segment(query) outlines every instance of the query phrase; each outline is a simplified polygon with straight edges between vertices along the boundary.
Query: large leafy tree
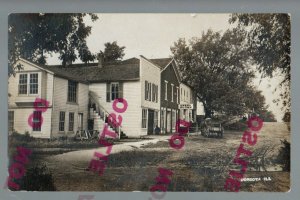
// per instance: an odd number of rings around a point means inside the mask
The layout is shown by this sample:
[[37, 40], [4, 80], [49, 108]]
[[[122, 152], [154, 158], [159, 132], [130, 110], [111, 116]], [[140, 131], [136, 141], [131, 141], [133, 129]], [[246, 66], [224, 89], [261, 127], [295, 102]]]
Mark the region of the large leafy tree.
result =
[[275, 13], [273, 14], [232, 14], [229, 20], [230, 23], [237, 23], [237, 28], [240, 30], [245, 30], [245, 32], [249, 49], [249, 54], [252, 58], [253, 63], [256, 65], [258, 70], [262, 73], [264, 77], [272, 77], [278, 72], [282, 74], [284, 80], [279, 85], [282, 89], [281, 97], [283, 101], [283, 105], [288, 113], [290, 109], [290, 63], [291, 31], [290, 14]]
[[[211, 117], [214, 111], [231, 116], [242, 114], [253, 109], [254, 103], [250, 102], [253, 95], [259, 96], [256, 90], [251, 85], [251, 81], [254, 77], [254, 72], [249, 68], [247, 45], [246, 47], [245, 39], [238, 29], [234, 29], [227, 31], [223, 34], [209, 30], [205, 33], [202, 34], [201, 38], [193, 38], [188, 45], [184, 39], [178, 40], [171, 49], [179, 68], [179, 70], [184, 81], [191, 85], [197, 93], [198, 100], [203, 103], [205, 113], [206, 117]], [[261, 107], [263, 103], [255, 106]]]
[[272, 111], [265, 109], [260, 112], [259, 113], [259, 117], [265, 122], [277, 122], [276, 118]]
[[106, 62], [110, 62], [113, 61], [122, 60], [125, 54], [124, 52], [125, 46], [119, 46], [117, 43], [117, 41], [111, 42], [113, 43], [108, 42], [104, 44], [105, 48], [104, 51], [100, 51], [99, 55], [100, 54], [103, 58], [105, 63]]
[[83, 20], [86, 15], [89, 15], [93, 22], [99, 18], [96, 15], [79, 13], [73, 14], [64, 14], [33, 13], [29, 14], [13, 14], [9, 15], [8, 45], [9, 51], [9, 56], [8, 60], [9, 64], [9, 75], [13, 74], [16, 69], [21, 66], [16, 66], [17, 60], [21, 57], [28, 59], [41, 64], [46, 64], [47, 54], [58, 53], [63, 65], [65, 65], [69, 62], [72, 62], [79, 58], [84, 62], [88, 62], [94, 60], [95, 57], [89, 50], [86, 43], [86, 39], [91, 32], [91, 27], [86, 25]]

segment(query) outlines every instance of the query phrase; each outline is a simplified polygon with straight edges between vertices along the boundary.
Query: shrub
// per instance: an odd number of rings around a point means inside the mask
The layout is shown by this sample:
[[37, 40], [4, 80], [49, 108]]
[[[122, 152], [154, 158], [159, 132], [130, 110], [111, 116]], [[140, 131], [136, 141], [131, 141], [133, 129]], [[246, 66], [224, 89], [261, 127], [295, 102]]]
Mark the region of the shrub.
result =
[[286, 139], [280, 142], [283, 144], [280, 149], [276, 160], [277, 160], [277, 161], [281, 166], [284, 172], [285, 171], [290, 171], [290, 144]]
[[43, 165], [36, 165], [31, 168], [27, 169], [25, 176], [21, 179], [15, 181], [20, 185], [20, 190], [33, 191], [56, 191], [56, 186], [55, 188], [54, 183], [52, 175], [48, 168], [47, 168], [45, 164], [41, 164]]
[[35, 137], [34, 139], [31, 135], [30, 137], [30, 133], [27, 131], [23, 134], [17, 133], [19, 132], [14, 131], [9, 137], [13, 139], [13, 140], [24, 141], [28, 142], [31, 141], [35, 140]]
[[238, 121], [234, 123], [230, 124], [226, 124], [224, 125], [224, 129], [230, 130], [243, 131], [247, 129], [247, 126], [246, 121], [242, 120], [240, 121]]

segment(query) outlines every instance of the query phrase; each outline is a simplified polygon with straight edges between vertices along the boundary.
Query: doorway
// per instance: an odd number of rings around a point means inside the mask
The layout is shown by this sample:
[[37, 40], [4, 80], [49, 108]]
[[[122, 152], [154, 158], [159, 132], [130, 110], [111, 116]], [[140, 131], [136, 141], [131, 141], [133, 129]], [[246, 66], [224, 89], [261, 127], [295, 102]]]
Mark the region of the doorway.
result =
[[78, 130], [82, 130], [83, 128], [83, 113], [78, 113]]
[[167, 111], [167, 122], [166, 126], [167, 124], [166, 128], [166, 132], [169, 133], [171, 132], [171, 111]]
[[147, 134], [149, 135], [153, 134], [154, 130], [154, 110], [152, 110], [148, 109], [148, 125]]

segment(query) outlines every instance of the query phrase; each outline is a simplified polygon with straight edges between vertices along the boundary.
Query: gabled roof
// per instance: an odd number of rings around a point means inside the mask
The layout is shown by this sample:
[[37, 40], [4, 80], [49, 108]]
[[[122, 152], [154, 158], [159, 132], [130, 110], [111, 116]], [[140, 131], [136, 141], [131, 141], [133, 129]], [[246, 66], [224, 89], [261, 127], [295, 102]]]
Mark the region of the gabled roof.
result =
[[177, 78], [179, 82], [181, 82], [181, 78], [179, 73], [174, 59], [172, 58], [161, 58], [157, 59], [150, 59], [150, 61], [160, 67], [163, 72], [172, 62], [172, 66]]
[[89, 82], [99, 82], [116, 81], [120, 81], [139, 80], [139, 59], [135, 58], [131, 58], [123, 61], [119, 61], [107, 63], [104, 63], [102, 68], [98, 67], [98, 63], [94, 63], [82, 64], [84, 63], [77, 64], [73, 64], [64, 68], [62, 65], [38, 65], [44, 69], [52, 72], [56, 75], [64, 78], [80, 82], [88, 83]]
[[[140, 60], [134, 57], [129, 59], [121, 61], [117, 61], [106, 63], [104, 63], [102, 68], [98, 67], [98, 62], [94, 63], [86, 63], [72, 64], [64, 68], [62, 65], [42, 65], [29, 61], [34, 65], [45, 70], [49, 71], [53, 73], [57, 76], [71, 80], [86, 83], [100, 82], [123, 81], [132, 81], [140, 79]], [[163, 71], [172, 63], [172, 66], [180, 83], [180, 78], [176, 64], [173, 58], [168, 58], [148, 59], [142, 56], [144, 58], [158, 67]]]
[[172, 60], [172, 58], [161, 58], [157, 59], [151, 59], [149, 60], [158, 66], [162, 69], [164, 69]]

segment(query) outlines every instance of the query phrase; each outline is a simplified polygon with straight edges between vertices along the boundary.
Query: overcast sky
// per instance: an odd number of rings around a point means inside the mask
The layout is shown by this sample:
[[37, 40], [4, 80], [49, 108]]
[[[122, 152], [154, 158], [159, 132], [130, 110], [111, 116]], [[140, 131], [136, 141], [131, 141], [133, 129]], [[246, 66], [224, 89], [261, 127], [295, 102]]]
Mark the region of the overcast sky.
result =
[[[93, 53], [99, 52], [100, 50], [104, 50], [104, 43], [109, 42], [117, 41], [118, 45], [126, 47], [125, 52], [125, 59], [142, 55], [148, 58], [155, 58], [170, 57], [171, 55], [170, 46], [180, 38], [186, 38], [187, 41], [193, 37], [200, 37], [203, 31], [205, 32], [209, 29], [223, 32], [231, 26], [228, 22], [229, 14], [99, 14], [99, 19], [93, 23], [87, 18], [86, 23], [92, 26], [92, 33], [87, 39], [88, 46]], [[272, 79], [265, 79], [260, 82], [260, 78], [254, 79], [254, 84], [262, 91], [266, 98], [266, 101], [275, 115], [278, 121], [281, 121], [283, 114], [280, 103], [277, 107], [272, 101], [277, 98], [279, 92], [273, 93], [274, 89], [278, 85], [280, 78], [276, 77]], [[48, 64], [58, 64], [60, 63], [55, 55], [53, 57], [48, 59]], [[261, 76], [257, 74], [259, 78]]]

